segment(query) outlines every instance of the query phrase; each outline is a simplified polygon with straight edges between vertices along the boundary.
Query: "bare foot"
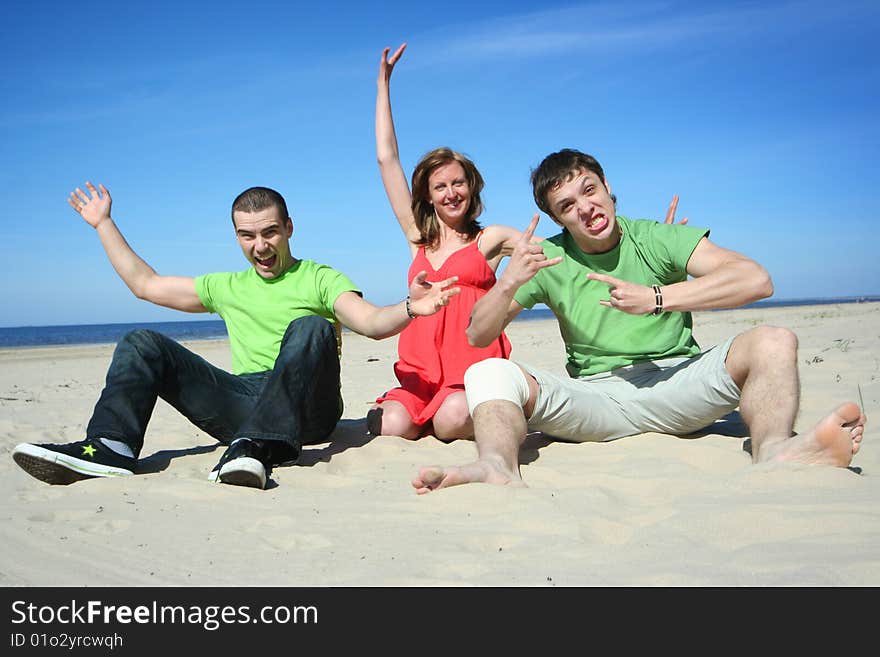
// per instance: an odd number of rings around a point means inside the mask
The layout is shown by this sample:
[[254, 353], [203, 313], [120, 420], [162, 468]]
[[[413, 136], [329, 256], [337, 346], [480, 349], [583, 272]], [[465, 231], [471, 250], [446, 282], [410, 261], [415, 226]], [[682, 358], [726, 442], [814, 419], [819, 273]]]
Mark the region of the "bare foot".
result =
[[763, 444], [759, 453], [758, 461], [795, 461], [810, 464], [818, 464], [848, 467], [854, 455], [858, 452], [863, 435], [866, 418], [856, 403], [848, 402], [839, 406], [821, 421], [808, 433], [796, 435], [790, 438]]
[[418, 494], [424, 494], [439, 489], [467, 483], [486, 483], [500, 485], [526, 486], [518, 474], [511, 474], [497, 467], [489, 461], [478, 461], [461, 466], [444, 467], [440, 466], [432, 466], [421, 468], [416, 478], [412, 479], [412, 484]]

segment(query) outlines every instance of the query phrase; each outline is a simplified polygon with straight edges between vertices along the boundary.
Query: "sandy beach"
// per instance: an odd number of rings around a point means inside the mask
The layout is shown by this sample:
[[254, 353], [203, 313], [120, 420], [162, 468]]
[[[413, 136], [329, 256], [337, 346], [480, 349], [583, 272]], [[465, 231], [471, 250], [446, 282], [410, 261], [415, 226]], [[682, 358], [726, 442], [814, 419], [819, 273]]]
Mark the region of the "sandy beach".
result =
[[[20, 442], [63, 442], [81, 440], [114, 348], [109, 346], [0, 350], [0, 586], [527, 586], [880, 586], [880, 449], [873, 426], [880, 420], [880, 302], [694, 313], [695, 334], [704, 348], [761, 323], [789, 327], [799, 335], [802, 403], [796, 430], [806, 430], [841, 401], [862, 399], [869, 419], [862, 448], [849, 469], [785, 464], [753, 466], [743, 446], [747, 431], [735, 413], [696, 436], [640, 435], [605, 444], [552, 443], [530, 435], [521, 463], [527, 489], [469, 485], [417, 496], [409, 483], [420, 465], [464, 463], [476, 454], [471, 441], [444, 443], [430, 437], [415, 441], [366, 435], [365, 414], [376, 395], [395, 385], [396, 338], [378, 342], [346, 333], [342, 364], [345, 413], [329, 443], [307, 447], [299, 465], [275, 470], [267, 491], [213, 484], [205, 478], [224, 450], [160, 400], [147, 433], [137, 477], [89, 480], [69, 486], [48, 486], [17, 468], [9, 453]], [[508, 331], [515, 359], [563, 373], [563, 350], [555, 320], [513, 323]], [[230, 366], [227, 341], [204, 341], [185, 344], [221, 368]], [[242, 580], [242, 564], [258, 564]]]

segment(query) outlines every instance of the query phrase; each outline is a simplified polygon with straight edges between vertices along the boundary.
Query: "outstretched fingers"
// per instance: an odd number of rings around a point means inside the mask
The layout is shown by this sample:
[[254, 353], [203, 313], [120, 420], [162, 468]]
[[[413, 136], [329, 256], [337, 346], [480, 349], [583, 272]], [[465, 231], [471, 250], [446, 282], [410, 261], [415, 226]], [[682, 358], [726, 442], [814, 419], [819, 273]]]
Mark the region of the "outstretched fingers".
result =
[[440, 291], [439, 298], [437, 302], [438, 306], [447, 306], [450, 298], [459, 294], [462, 288], [458, 287], [449, 287], [458, 281], [458, 276], [454, 276], [447, 279], [431, 284], [431, 286]]
[[380, 79], [389, 80], [394, 67], [401, 57], [405, 49], [407, 44], [403, 42], [393, 54], [389, 58], [390, 47], [385, 47], [383, 50], [380, 61]]
[[[398, 48], [391, 56], [387, 61], [388, 61], [389, 66], [393, 68], [402, 55], [407, 45], [405, 41]], [[386, 48], [386, 56], [388, 51], [390, 51], [390, 48]]]
[[664, 222], [666, 224], [673, 224], [675, 220], [675, 215], [679, 199], [678, 195], [676, 193], [672, 198], [667, 211]]
[[426, 280], [427, 272], [422, 270], [414, 278], [410, 287], [410, 308], [416, 315], [429, 315], [435, 313], [448, 304], [450, 299], [460, 293], [460, 287], [450, 287], [458, 281], [458, 276], [453, 276], [438, 282], [430, 282]]
[[68, 202], [75, 211], [80, 212], [85, 205], [85, 201], [75, 192], [71, 192], [68, 198]]
[[561, 257], [547, 259], [541, 242], [531, 242], [539, 220], [539, 215], [535, 214], [528, 226], [521, 234], [514, 247], [510, 256], [510, 260], [502, 275], [502, 279], [506, 281], [515, 288], [518, 288], [530, 280], [543, 268], [555, 265], [562, 261]]
[[[81, 213], [91, 199], [89, 195], [79, 187], [76, 187], [74, 191], [70, 193], [68, 200], [69, 203], [76, 211]], [[85, 187], [89, 188], [90, 183], [86, 183]]]
[[111, 201], [109, 192], [103, 184], [99, 184], [97, 188], [92, 182], [86, 181], [85, 185], [86, 191], [79, 187], [69, 194], [68, 204], [91, 225], [95, 227], [110, 215]]
[[544, 253], [543, 247], [541, 243], [532, 241], [537, 226], [539, 221], [539, 215], [535, 213], [529, 225], [522, 234], [516, 249], [512, 257], [522, 262], [530, 278], [541, 269], [558, 264], [563, 260], [561, 256], [548, 259]]
[[586, 275], [589, 280], [595, 280], [606, 284], [610, 286], [611, 292], [618, 286], [625, 282], [621, 280], [605, 274], [601, 274], [592, 272]]
[[646, 314], [652, 312], [656, 307], [654, 290], [650, 287], [625, 281], [605, 274], [590, 272], [587, 276], [588, 280], [593, 280], [609, 285], [609, 299], [599, 301], [600, 305], [613, 308], [629, 314]]
[[[674, 194], [667, 211], [664, 221], [667, 225], [675, 223], [675, 216], [679, 200], [679, 195]], [[686, 225], [688, 222], [688, 218], [686, 217], [677, 222], [681, 225]]]
[[531, 241], [539, 221], [539, 214], [535, 213], [529, 225], [526, 229], [522, 234], [520, 238], [520, 243], [529, 244]]
[[[453, 276], [441, 281], [429, 284], [438, 287], [442, 290], [444, 290], [455, 283], [459, 280], [459, 276]], [[460, 288], [453, 288], [457, 290]]]

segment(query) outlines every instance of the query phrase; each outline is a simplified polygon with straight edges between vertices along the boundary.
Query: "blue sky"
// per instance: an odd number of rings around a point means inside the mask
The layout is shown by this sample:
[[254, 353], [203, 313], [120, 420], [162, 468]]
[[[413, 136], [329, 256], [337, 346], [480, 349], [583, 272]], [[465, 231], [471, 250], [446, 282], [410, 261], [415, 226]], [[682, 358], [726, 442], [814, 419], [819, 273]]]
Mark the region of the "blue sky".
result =
[[[576, 147], [598, 157], [619, 200], [618, 213], [632, 217], [661, 217], [673, 192], [680, 195], [679, 215], [712, 230], [713, 241], [752, 256], [770, 269], [779, 299], [880, 294], [880, 264], [875, 245], [880, 177], [875, 160], [880, 150], [880, 5], [874, 0], [833, 2], [546, 2], [388, 2], [90, 2], [13, 2], [5, 3], [0, 141], [4, 247], [0, 259], [0, 326], [150, 321], [190, 318], [135, 299], [113, 272], [94, 233], [66, 204], [67, 193], [86, 180], [104, 183], [113, 193], [113, 217], [134, 249], [161, 274], [191, 275], [248, 266], [234, 240], [228, 207], [239, 192], [252, 185], [269, 185], [285, 195], [295, 223], [293, 254], [331, 264], [351, 276], [375, 303], [394, 303], [406, 294], [408, 250], [386, 201], [375, 161], [373, 123], [378, 60], [382, 47], [410, 44], [392, 80], [392, 98], [404, 167], [408, 174], [423, 153], [442, 144], [466, 152], [486, 179], [484, 222], [525, 227], [535, 210], [528, 183], [529, 172], [546, 154], [564, 147]], [[543, 216], [537, 233], [550, 236], [556, 226]]]

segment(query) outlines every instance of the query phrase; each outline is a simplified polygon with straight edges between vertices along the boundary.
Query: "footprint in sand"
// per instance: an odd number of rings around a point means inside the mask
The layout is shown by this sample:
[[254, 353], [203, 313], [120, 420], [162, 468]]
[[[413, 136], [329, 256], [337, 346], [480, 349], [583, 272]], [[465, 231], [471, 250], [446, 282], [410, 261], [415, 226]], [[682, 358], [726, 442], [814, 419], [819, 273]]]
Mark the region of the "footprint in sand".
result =
[[247, 533], [257, 534], [269, 546], [275, 550], [284, 552], [296, 549], [313, 549], [322, 550], [333, 546], [333, 542], [323, 535], [314, 533], [303, 532], [302, 521], [296, 522], [293, 518], [286, 516], [271, 516], [260, 518], [251, 527], [246, 529]]

